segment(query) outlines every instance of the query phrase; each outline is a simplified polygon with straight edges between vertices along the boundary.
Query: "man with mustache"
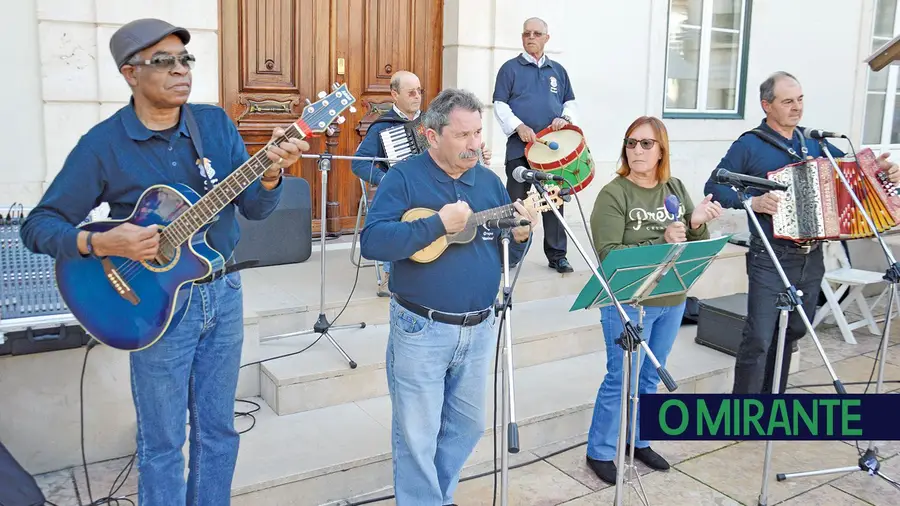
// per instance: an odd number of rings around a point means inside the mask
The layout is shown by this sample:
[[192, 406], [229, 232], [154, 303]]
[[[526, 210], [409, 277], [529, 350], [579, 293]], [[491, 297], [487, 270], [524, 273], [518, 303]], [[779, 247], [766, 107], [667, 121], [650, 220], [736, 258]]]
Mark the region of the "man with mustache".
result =
[[[30, 250], [55, 257], [116, 256], [138, 261], [154, 259], [159, 246], [159, 231], [126, 223], [102, 233], [88, 233], [75, 228], [100, 202], [109, 202], [111, 219], [127, 219], [144, 190], [154, 184], [186, 184], [201, 196], [249, 159], [243, 140], [225, 111], [216, 106], [188, 104], [195, 58], [185, 47], [191, 37], [187, 30], [157, 19], [140, 19], [120, 27], [109, 40], [113, 59], [132, 92], [131, 102], [82, 136], [37, 207], [30, 214], [22, 228], [22, 241]], [[194, 282], [188, 309], [153, 346], [130, 353], [131, 384], [137, 419], [138, 502], [143, 506], [228, 505], [240, 438], [234, 427], [234, 405], [243, 339], [243, 305], [240, 273], [226, 268]], [[206, 233], [207, 242], [232, 264], [231, 255], [240, 237], [236, 211], [253, 220], [262, 220], [275, 210], [282, 192], [282, 169], [296, 162], [309, 147], [305, 141], [294, 139], [269, 148], [267, 155], [274, 162], [268, 170], [222, 210]], [[190, 455], [188, 479], [185, 483], [183, 450], [187, 412], [190, 416]], [[199, 132], [206, 158], [200, 161], [191, 136]], [[189, 113], [196, 119], [197, 131], [192, 131], [185, 120]], [[273, 140], [285, 132], [276, 127]]]
[[[512, 199], [524, 198], [531, 184], [514, 181], [512, 171], [519, 166], [530, 167], [525, 155], [525, 146], [536, 139], [535, 133], [549, 127], [556, 131], [571, 122], [575, 107], [575, 98], [567, 71], [559, 62], [553, 61], [544, 53], [544, 47], [549, 39], [548, 24], [539, 18], [529, 18], [523, 25], [522, 39], [525, 52], [503, 64], [497, 75], [493, 97], [495, 116], [507, 138], [506, 159], [507, 189]], [[552, 213], [547, 213], [542, 217], [545, 231], [544, 251], [550, 267], [561, 273], [574, 272], [566, 257], [567, 241], [565, 230]], [[565, 210], [560, 206], [560, 215]]]
[[[470, 91], [445, 89], [433, 100], [422, 118], [431, 148], [393, 167], [382, 180], [361, 235], [361, 247], [364, 257], [393, 262], [389, 341], [386, 356], [386, 372], [392, 404], [392, 452], [396, 503], [400, 506], [442, 506], [451, 504], [461, 469], [485, 430], [485, 387], [496, 340], [493, 307], [500, 283], [502, 263], [501, 231], [484, 225], [476, 228], [474, 239], [467, 244], [452, 244], [435, 260], [422, 264], [409, 258], [443, 236], [465, 230], [474, 210], [482, 211], [508, 205], [511, 201], [499, 177], [478, 162], [477, 151], [482, 142], [482, 104]], [[513, 228], [509, 249], [511, 263], [519, 261], [530, 235], [529, 226]], [[404, 222], [401, 217], [412, 208], [426, 208], [437, 212], [428, 218]], [[514, 203], [518, 215], [536, 223], [536, 211]]]
[[[390, 91], [394, 104], [392, 108], [383, 114], [370, 125], [363, 140], [358, 146], [355, 156], [364, 157], [387, 158], [385, 149], [379, 134], [384, 130], [402, 123], [418, 120], [421, 113], [420, 109], [424, 94], [419, 78], [412, 72], [401, 70], [393, 74], [390, 83]], [[352, 172], [361, 179], [374, 186], [378, 186], [388, 170], [389, 165], [384, 162], [375, 162], [360, 160], [354, 160], [351, 165]], [[389, 284], [391, 262], [382, 262], [384, 273], [376, 295], [385, 297], [390, 295]], [[484, 151], [485, 165], [490, 165], [491, 152], [482, 143], [481, 147]]]
[[[744, 209], [736, 193], [730, 186], [715, 184], [715, 174], [719, 167], [735, 173], [764, 178], [770, 172], [805, 159], [805, 155], [816, 158], [825, 156], [818, 141], [806, 139], [799, 126], [804, 108], [802, 87], [797, 79], [786, 71], [772, 73], [760, 86], [760, 103], [766, 117], [757, 128], [740, 136], [731, 146], [706, 183], [703, 193], [710, 194], [726, 208]], [[747, 272], [749, 279], [747, 315], [741, 343], [737, 352], [733, 394], [772, 393], [774, 375], [779, 374], [779, 391], [785, 391], [792, 355], [792, 343], [806, 335], [805, 323], [796, 312], [790, 312], [781, 371], [774, 371], [779, 315], [776, 300], [786, 289], [754, 226], [748, 216], [751, 238], [747, 259]], [[825, 269], [822, 249], [818, 240], [802, 244], [787, 240], [774, 238], [772, 216], [777, 213], [781, 198], [778, 192], [762, 192], [750, 189], [753, 210], [789, 282], [802, 292], [802, 308], [809, 320], [813, 321]], [[891, 181], [900, 182], [900, 167], [887, 161], [889, 154], [884, 152], [878, 159], [879, 167], [888, 170]], [[827, 148], [834, 158], [844, 156], [843, 152], [826, 142]]]

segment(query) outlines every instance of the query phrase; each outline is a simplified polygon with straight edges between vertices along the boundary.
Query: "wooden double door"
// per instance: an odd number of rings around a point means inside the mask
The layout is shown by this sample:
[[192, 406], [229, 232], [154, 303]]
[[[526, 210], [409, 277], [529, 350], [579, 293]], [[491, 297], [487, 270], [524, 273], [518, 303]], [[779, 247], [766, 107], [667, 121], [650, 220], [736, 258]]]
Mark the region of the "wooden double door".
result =
[[[251, 155], [270, 140], [273, 128], [289, 124], [299, 118], [307, 99], [314, 103], [320, 91], [331, 92], [333, 83], [346, 84], [356, 100], [356, 113], [344, 112], [344, 124], [334, 124], [334, 134], [310, 139], [311, 153], [330, 153], [336, 155], [353, 155], [372, 121], [392, 106], [389, 84], [394, 71], [408, 70], [418, 75], [425, 93], [423, 107], [441, 90], [443, 0], [220, 0], [221, 104], [235, 122]], [[334, 160], [327, 178], [326, 234], [353, 232], [362, 191], [359, 179], [351, 172], [349, 160]], [[311, 188], [314, 236], [320, 234], [321, 176], [314, 159], [303, 159], [286, 171], [309, 181]]]

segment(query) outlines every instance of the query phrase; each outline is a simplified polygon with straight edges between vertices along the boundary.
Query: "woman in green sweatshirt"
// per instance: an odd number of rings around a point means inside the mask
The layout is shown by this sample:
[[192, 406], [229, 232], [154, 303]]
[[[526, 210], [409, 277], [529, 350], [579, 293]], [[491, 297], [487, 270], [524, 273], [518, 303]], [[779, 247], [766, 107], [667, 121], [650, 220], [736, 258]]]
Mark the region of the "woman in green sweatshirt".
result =
[[[611, 250], [651, 245], [708, 239], [707, 223], [721, 214], [722, 207], [708, 196], [695, 208], [682, 182], [670, 175], [668, 135], [664, 123], [655, 117], [640, 117], [627, 128], [620, 157], [621, 166], [616, 177], [602, 189], [596, 200], [591, 217], [591, 229], [594, 245], [602, 261]], [[623, 350], [614, 342], [624, 330], [621, 319], [614, 305], [600, 309], [607, 353], [607, 373], [598, 391], [587, 446], [587, 462], [596, 475], [605, 482], [614, 484], [616, 480], [615, 460], [620, 419]], [[681, 295], [644, 301], [643, 331], [642, 336], [660, 363], [664, 365], [679, 330], [685, 307], [685, 296]], [[654, 469], [667, 470], [670, 464], [650, 448], [649, 442], [641, 439], [639, 431], [635, 441], [634, 457]], [[638, 393], [657, 393], [659, 378], [654, 365], [642, 354], [644, 361], [641, 366]], [[678, 217], [667, 212], [664, 202], [668, 195], [675, 195], [681, 204]], [[637, 310], [631, 305], [622, 305], [630, 319], [638, 323]], [[626, 437], [630, 443], [630, 432]]]

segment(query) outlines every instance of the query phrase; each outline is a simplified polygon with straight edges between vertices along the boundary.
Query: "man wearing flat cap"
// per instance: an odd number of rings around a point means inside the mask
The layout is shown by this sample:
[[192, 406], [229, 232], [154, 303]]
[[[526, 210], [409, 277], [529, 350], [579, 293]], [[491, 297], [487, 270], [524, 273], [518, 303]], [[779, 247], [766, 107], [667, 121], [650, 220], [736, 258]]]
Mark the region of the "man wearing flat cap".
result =
[[[61, 170], [22, 227], [23, 242], [31, 250], [58, 258], [119, 256], [136, 261], [155, 259], [160, 238], [157, 229], [124, 223], [103, 233], [81, 231], [76, 226], [102, 201], [110, 204], [110, 219], [128, 219], [143, 192], [152, 185], [185, 184], [202, 196], [250, 158], [235, 125], [219, 106], [188, 104], [195, 57], [186, 50], [190, 32], [157, 19], [140, 19], [121, 27], [110, 39], [110, 50], [119, 70], [133, 93], [130, 103], [83, 135], [67, 158]], [[309, 144], [294, 138], [267, 150], [274, 165], [222, 210], [206, 234], [207, 243], [227, 259], [227, 267], [193, 283], [188, 310], [180, 320], [173, 320], [164, 335], [155, 344], [130, 354], [131, 382], [137, 421], [138, 500], [141, 506], [229, 505], [232, 479], [240, 439], [234, 427], [234, 406], [243, 338], [241, 274], [232, 268], [231, 257], [240, 235], [235, 213], [239, 210], [247, 219], [264, 220], [280, 202], [282, 169], [296, 162]], [[183, 450], [187, 414], [189, 413], [190, 435], [189, 477], [185, 483]], [[275, 129], [273, 139], [285, 133]]]

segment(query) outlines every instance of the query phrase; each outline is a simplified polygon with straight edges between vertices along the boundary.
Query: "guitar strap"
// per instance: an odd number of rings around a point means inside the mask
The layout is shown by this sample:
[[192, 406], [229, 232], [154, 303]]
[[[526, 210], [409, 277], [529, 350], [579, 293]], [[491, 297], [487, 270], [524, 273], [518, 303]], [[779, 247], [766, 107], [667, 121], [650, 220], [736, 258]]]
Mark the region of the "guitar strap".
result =
[[206, 160], [204, 157], [203, 145], [198, 126], [189, 104], [183, 105], [183, 111], [189, 135], [196, 152], [201, 165], [200, 171], [205, 179], [205, 190], [208, 192], [213, 188], [214, 184], [209, 174]]
[[798, 161], [805, 161], [808, 154], [808, 151], [805, 137], [800, 129], [796, 130], [800, 137], [802, 157], [794, 150], [792, 146], [786, 144], [760, 128], [755, 128], [745, 133], [753, 134], [770, 144], [788, 153], [790, 156]]
[[[203, 168], [201, 172], [206, 180], [206, 191], [208, 192], [213, 188], [214, 184], [207, 170], [207, 162], [204, 155], [202, 140], [196, 120], [189, 105], [185, 103], [183, 111], [190, 138]], [[237, 271], [246, 268], [251, 267], [259, 263], [259, 260], [250, 260], [237, 263], [233, 263], [233, 257], [226, 260], [225, 274]]]

